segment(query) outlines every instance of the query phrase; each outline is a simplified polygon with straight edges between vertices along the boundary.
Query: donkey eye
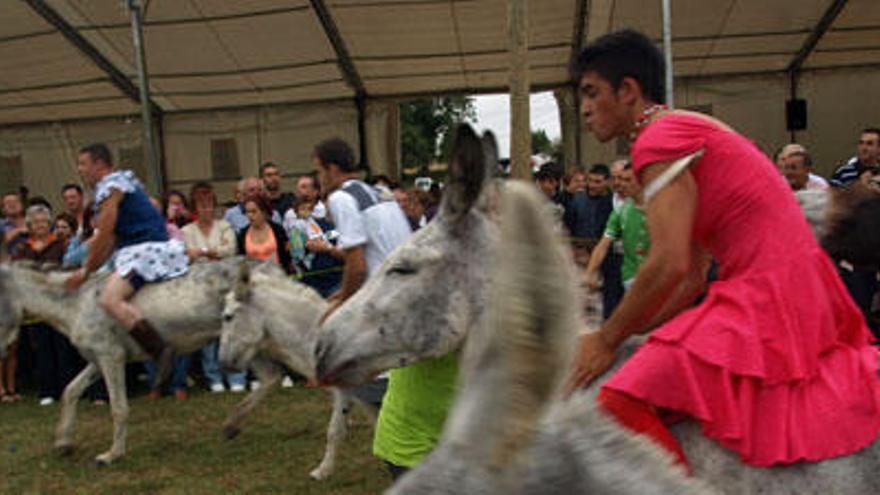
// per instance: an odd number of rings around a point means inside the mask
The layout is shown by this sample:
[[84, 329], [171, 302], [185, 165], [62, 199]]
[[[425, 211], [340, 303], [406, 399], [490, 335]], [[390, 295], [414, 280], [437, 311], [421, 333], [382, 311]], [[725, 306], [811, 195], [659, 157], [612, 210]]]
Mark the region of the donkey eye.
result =
[[227, 314], [223, 314], [223, 316], [222, 317], [224, 322], [231, 322], [234, 318], [234, 314], [229, 313]]
[[413, 266], [406, 264], [398, 264], [391, 267], [388, 271], [388, 275], [411, 275], [416, 273], [417, 271]]

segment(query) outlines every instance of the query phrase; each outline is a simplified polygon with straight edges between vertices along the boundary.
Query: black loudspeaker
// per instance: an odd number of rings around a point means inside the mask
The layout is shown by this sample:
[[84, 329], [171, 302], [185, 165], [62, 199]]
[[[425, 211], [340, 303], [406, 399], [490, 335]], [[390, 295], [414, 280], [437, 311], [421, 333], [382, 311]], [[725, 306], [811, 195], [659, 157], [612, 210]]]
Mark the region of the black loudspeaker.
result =
[[807, 126], [807, 102], [803, 99], [795, 99], [786, 101], [786, 118], [787, 130], [792, 131], [805, 130]]

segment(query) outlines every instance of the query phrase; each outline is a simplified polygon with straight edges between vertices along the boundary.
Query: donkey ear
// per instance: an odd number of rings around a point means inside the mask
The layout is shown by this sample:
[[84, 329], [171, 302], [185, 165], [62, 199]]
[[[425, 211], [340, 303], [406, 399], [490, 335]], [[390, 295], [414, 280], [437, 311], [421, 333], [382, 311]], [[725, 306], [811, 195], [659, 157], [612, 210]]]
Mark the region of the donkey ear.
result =
[[238, 279], [237, 279], [235, 287], [235, 296], [237, 301], [246, 301], [250, 295], [250, 279], [251, 281], [250, 265], [247, 260], [242, 260], [239, 265]]
[[491, 131], [487, 130], [483, 133], [481, 140], [484, 153], [484, 165], [486, 176], [489, 179], [497, 173], [499, 161], [499, 157], [497, 141], [495, 135]]
[[470, 210], [477, 202], [487, 177], [486, 154], [484, 144], [469, 124], [460, 124], [456, 129], [452, 148], [450, 154], [450, 166], [448, 183], [445, 190], [441, 213], [449, 218], [460, 218]]

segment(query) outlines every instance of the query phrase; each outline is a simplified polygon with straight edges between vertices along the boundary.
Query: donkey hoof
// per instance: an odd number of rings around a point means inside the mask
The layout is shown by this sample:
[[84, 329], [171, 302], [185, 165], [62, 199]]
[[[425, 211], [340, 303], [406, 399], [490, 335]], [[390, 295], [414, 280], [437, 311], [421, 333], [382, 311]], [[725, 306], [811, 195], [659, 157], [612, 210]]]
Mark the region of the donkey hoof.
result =
[[58, 455], [62, 457], [68, 457], [72, 455], [74, 451], [74, 446], [71, 444], [62, 444], [57, 446], [56, 444], [55, 449]]
[[237, 437], [241, 432], [241, 428], [234, 426], [227, 426], [223, 428], [223, 433], [226, 440], [231, 440]]
[[110, 454], [106, 453], [98, 456], [94, 460], [97, 467], [105, 467], [110, 465], [113, 461], [113, 457]]
[[326, 476], [322, 469], [319, 467], [311, 471], [309, 475], [312, 480], [319, 481], [323, 481], [326, 477]]

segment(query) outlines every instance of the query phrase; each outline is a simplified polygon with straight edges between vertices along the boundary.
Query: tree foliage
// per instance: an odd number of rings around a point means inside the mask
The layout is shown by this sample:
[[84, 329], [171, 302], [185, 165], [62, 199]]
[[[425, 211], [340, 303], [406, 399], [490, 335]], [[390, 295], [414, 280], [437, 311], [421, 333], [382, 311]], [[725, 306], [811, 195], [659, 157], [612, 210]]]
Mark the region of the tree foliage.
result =
[[464, 121], [476, 122], [476, 114], [473, 97], [458, 96], [456, 97], [437, 97], [415, 100], [400, 105], [401, 158], [403, 167], [425, 167], [433, 161], [445, 161], [448, 147], [455, 125]]

